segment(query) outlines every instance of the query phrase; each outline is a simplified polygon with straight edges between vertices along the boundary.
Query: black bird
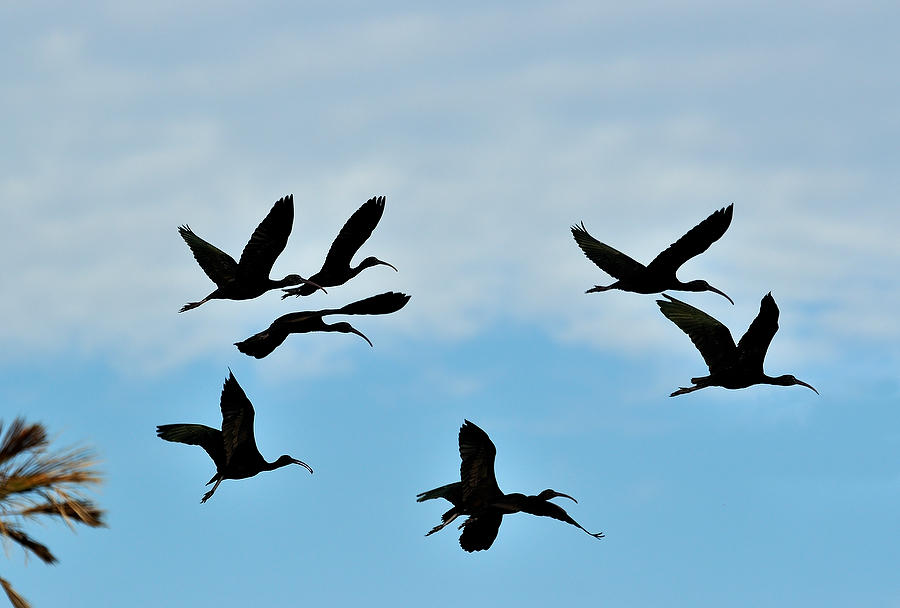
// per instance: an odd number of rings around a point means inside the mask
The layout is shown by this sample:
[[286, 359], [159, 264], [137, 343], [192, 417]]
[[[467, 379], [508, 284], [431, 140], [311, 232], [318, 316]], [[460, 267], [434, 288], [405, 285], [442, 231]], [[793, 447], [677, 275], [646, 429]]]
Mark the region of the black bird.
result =
[[308, 285], [313, 291], [321, 287], [296, 274], [291, 274], [278, 281], [268, 278], [275, 261], [284, 249], [291, 231], [294, 215], [292, 194], [278, 200], [253, 233], [241, 255], [240, 262], [198, 236], [186, 225], [179, 227], [179, 233], [188, 245], [201, 268], [218, 287], [201, 301], [184, 304], [179, 313], [195, 308], [212, 299], [242, 300], [255, 298], [272, 289], [302, 284]]
[[328, 287], [342, 285], [367, 268], [377, 265], [385, 265], [397, 270], [393, 265], [374, 257], [367, 257], [356, 267], [350, 267], [352, 258], [371, 235], [381, 218], [384, 210], [385, 196], [369, 198], [348, 220], [333, 242], [320, 271], [309, 278], [310, 283], [283, 291], [282, 300], [290, 295], [299, 296], [310, 295], [316, 291], [318, 285]]
[[733, 212], [733, 203], [727, 207], [714, 212], [661, 253], [647, 267], [613, 248], [593, 238], [586, 230], [583, 224], [571, 228], [574, 239], [587, 257], [605, 272], [618, 280], [607, 286], [595, 286], [585, 293], [599, 292], [616, 289], [644, 294], [658, 293], [666, 290], [699, 291], [711, 291], [723, 296], [734, 304], [730, 297], [703, 280], [696, 280], [683, 283], [676, 276], [677, 270], [688, 260], [707, 250], [709, 246], [723, 235], [731, 223]]
[[348, 304], [341, 308], [289, 313], [278, 318], [265, 330], [249, 338], [235, 344], [242, 353], [258, 358], [265, 357], [281, 344], [290, 333], [305, 333], [314, 331], [353, 333], [363, 337], [372, 347], [372, 343], [366, 336], [346, 322], [330, 324], [324, 322], [323, 317], [334, 314], [357, 315], [376, 315], [393, 313], [403, 308], [410, 298], [407, 294], [394, 292], [387, 292]]
[[442, 523], [432, 529], [426, 536], [437, 532], [461, 515], [469, 515], [468, 519], [459, 526], [463, 531], [460, 537], [460, 545], [466, 552], [488, 550], [497, 536], [503, 515], [519, 512], [551, 517], [574, 525], [596, 538], [602, 538], [604, 533], [590, 533], [568, 515], [563, 508], [548, 501], [555, 497], [565, 497], [577, 502], [570, 496], [551, 489], [544, 490], [535, 496], [527, 496], [519, 493], [505, 494], [499, 489], [494, 472], [495, 446], [483, 430], [466, 419], [459, 432], [459, 450], [461, 458], [461, 480], [417, 495], [417, 502], [438, 498], [444, 498], [453, 504], [452, 508], [442, 515]]
[[273, 462], [266, 462], [258, 450], [254, 436], [254, 408], [230, 370], [230, 374], [224, 384], [220, 400], [223, 421], [221, 431], [201, 424], [171, 424], [157, 426], [157, 433], [160, 438], [169, 441], [201, 446], [215, 462], [217, 472], [206, 485], [216, 482], [213, 488], [203, 496], [201, 503], [206, 502], [213, 494], [223, 479], [242, 479], [254, 476], [263, 471], [268, 471], [292, 464], [300, 465], [314, 473], [309, 465], [288, 455], [283, 455]]
[[681, 387], [669, 396], [685, 394], [710, 386], [719, 386], [730, 389], [745, 388], [755, 384], [767, 384], [784, 386], [802, 385], [819, 394], [815, 388], [791, 375], [771, 377], [764, 373], [763, 366], [765, 355], [778, 327], [779, 310], [772, 295], [768, 294], [762, 298], [759, 313], [736, 346], [729, 330], [721, 323], [702, 311], [670, 296], [663, 294], [670, 301], [656, 300], [662, 313], [688, 335], [705, 360], [710, 372], [708, 376], [691, 378], [692, 387]]

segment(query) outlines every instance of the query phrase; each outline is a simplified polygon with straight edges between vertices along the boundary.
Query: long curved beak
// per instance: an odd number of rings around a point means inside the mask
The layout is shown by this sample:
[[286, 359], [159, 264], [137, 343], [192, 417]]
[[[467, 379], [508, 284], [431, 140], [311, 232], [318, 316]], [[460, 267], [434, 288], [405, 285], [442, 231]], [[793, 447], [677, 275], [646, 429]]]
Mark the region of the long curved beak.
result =
[[306, 468], [311, 474], [313, 473], [313, 469], [307, 464], [304, 462], [297, 459], [291, 459], [292, 464], [297, 464], [302, 466]]
[[374, 347], [371, 341], [361, 332], [357, 330], [351, 326], [350, 329], [351, 332], [356, 334], [364, 339], [369, 343], [370, 347]]
[[378, 264], [385, 265], [390, 267], [396, 271], [399, 272], [397, 268], [391, 264], [387, 262], [381, 260], [377, 260]]
[[578, 501], [572, 497], [566, 494], [559, 492], [554, 492], [555, 496], [553, 497], [564, 497], [569, 499], [577, 503]]
[[797, 384], [804, 386], [814, 391], [817, 395], [819, 394], [817, 390], [812, 386], [809, 384], [798, 379], [795, 379]]
[[721, 291], [711, 286], [709, 286], [709, 290], [718, 294], [724, 297], [734, 306], [734, 302], [728, 295]]
[[[324, 294], [325, 292], [327, 295], [327, 292], [324, 287], [321, 286], [316, 283], [306, 279], [303, 279], [301, 276], [301, 280], [302, 280], [304, 284], [307, 284], [311, 285], [319, 290], [322, 290]], [[285, 296], [284, 295], [282, 299], [284, 299]]]

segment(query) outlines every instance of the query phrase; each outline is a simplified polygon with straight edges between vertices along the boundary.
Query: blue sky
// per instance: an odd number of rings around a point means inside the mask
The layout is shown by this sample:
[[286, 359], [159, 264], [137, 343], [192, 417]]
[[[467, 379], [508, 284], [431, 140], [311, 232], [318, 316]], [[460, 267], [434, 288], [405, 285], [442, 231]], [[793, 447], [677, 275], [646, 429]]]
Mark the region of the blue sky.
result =
[[[95, 499], [108, 511], [109, 529], [70, 531], [60, 525], [31, 529], [61, 560], [49, 568], [11, 548], [1, 571], [35, 606], [358, 605], [457, 605], [461, 593], [478, 593], [482, 603], [558, 604], [591, 601], [617, 606], [900, 605], [897, 577], [900, 489], [900, 327], [898, 165], [900, 86], [895, 74], [897, 8], [891, 3], [572, 3], [304, 3], [47, 3], [0, 6], [0, 98], [6, 145], [0, 147], [0, 202], [3, 217], [0, 382], [4, 421], [19, 415], [45, 423], [60, 444], [89, 443], [99, 452], [108, 480]], [[687, 337], [660, 314], [651, 295], [582, 292], [606, 280], [573, 243], [568, 226], [583, 220], [593, 235], [645, 262], [712, 211], [734, 202], [734, 221], [722, 239], [680, 271], [682, 280], [704, 278], [736, 299], [733, 307], [713, 293], [682, 296], [742, 335], [770, 290], [781, 308], [780, 327], [766, 361], [769, 374], [792, 373], [820, 389], [757, 387], [739, 392], [713, 388], [670, 400], [666, 395], [706, 369]], [[290, 192], [296, 198], [294, 232], [272, 275], [313, 274], [342, 223], [367, 197], [388, 196], [382, 223], [362, 251], [398, 266], [368, 270], [348, 285], [295, 302], [270, 293], [250, 302], [212, 302], [180, 316], [177, 309], [213, 289], [175, 230], [182, 223], [235, 256], [275, 200]], [[507, 493], [558, 489], [580, 500], [564, 508], [601, 541], [559, 522], [523, 515], [508, 516], [491, 551], [470, 555], [458, 548], [455, 528], [424, 539], [447, 503], [415, 503], [415, 493], [458, 479], [457, 430], [465, 417], [484, 428], [497, 445], [497, 480]], [[173, 422], [219, 423], [218, 395], [230, 367], [257, 408], [257, 442], [267, 459], [287, 452], [313, 466], [314, 476], [296, 466], [221, 485], [208, 504], [198, 503], [215, 468], [201, 449], [159, 441], [154, 426]], [[402, 312], [355, 322], [376, 346], [349, 335], [295, 335], [264, 361], [242, 356], [232, 345], [288, 311], [337, 306], [388, 289], [413, 294]]]

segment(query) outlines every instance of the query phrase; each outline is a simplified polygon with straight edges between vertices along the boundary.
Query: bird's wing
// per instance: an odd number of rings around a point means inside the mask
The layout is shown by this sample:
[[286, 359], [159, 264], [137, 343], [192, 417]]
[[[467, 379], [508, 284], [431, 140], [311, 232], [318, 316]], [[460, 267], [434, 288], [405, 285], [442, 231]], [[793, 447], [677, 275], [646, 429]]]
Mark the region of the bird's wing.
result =
[[385, 196], [378, 196], [368, 200], [354, 212], [341, 229], [330, 247], [320, 272], [326, 274], [330, 273], [332, 268], [337, 269], [345, 268], [350, 265], [352, 258], [370, 236], [380, 220], [384, 211]]
[[268, 214], [256, 228], [241, 255], [238, 268], [238, 273], [245, 273], [256, 278], [268, 276], [276, 259], [284, 249], [291, 231], [294, 217], [293, 196], [289, 195], [278, 200]]
[[363, 299], [349, 304], [339, 309], [330, 309], [326, 311], [322, 311], [323, 314], [343, 314], [354, 315], [363, 314], [368, 315], [389, 314], [397, 311], [404, 307], [409, 300], [411, 296], [402, 293], [394, 292], [386, 292]]
[[663, 314], [689, 336], [691, 340], [703, 357], [711, 373], [715, 373], [734, 359], [737, 353], [734, 341], [728, 328], [712, 317], [700, 310], [666, 294], [662, 294], [670, 301], [656, 300]]
[[195, 259], [206, 274], [217, 286], [221, 287], [230, 281], [234, 279], [238, 265], [232, 257], [195, 234], [187, 225], [179, 226], [178, 231], [191, 250]]
[[572, 226], [571, 231], [576, 242], [587, 257], [606, 273], [617, 279], [625, 279], [644, 270], [645, 266], [627, 255], [593, 238], [586, 230], [583, 223], [579, 226]]
[[747, 362], [751, 362], [761, 370], [766, 353], [773, 338], [778, 329], [779, 310], [770, 292], [769, 293], [761, 299], [760, 311], [738, 343], [737, 348], [739, 356]]
[[218, 429], [199, 424], [168, 424], [157, 426], [157, 435], [161, 438], [168, 441], [201, 446], [209, 455], [217, 467], [224, 466], [226, 460], [223, 443], [222, 432]]
[[470, 516], [464, 523], [462, 527], [463, 531], [459, 540], [460, 545], [465, 551], [470, 552], [489, 549], [492, 544], [497, 537], [502, 520], [502, 514], [497, 512], [487, 512], [477, 515]]
[[496, 448], [486, 433], [475, 424], [465, 420], [459, 432], [459, 449], [461, 461], [462, 502], [476, 509], [482, 504], [502, 495], [495, 478], [494, 467]]
[[220, 401], [220, 405], [223, 419], [222, 424], [222, 435], [227, 464], [235, 458], [243, 458], [238, 455], [248, 453], [253, 457], [261, 457], [257, 448], [254, 435], [254, 410], [251, 403], [231, 372], [224, 384]]
[[689, 259], [698, 255], [708, 249], [712, 243], [721, 238], [731, 223], [733, 214], [733, 203], [725, 208], [715, 211], [662, 252], [648, 265], [648, 269], [653, 270], [659, 268], [674, 272]]

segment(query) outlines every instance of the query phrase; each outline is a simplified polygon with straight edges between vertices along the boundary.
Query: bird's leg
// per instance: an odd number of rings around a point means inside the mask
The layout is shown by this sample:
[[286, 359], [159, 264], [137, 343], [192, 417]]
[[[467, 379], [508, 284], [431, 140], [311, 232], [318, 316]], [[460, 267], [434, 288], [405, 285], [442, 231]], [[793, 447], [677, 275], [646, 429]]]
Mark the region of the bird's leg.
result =
[[454, 513], [454, 514], [437, 526], [436, 526], [425, 535], [428, 536], [442, 529], [458, 517], [459, 513]]
[[586, 291], [585, 293], [603, 292], [614, 288], [613, 285], [605, 286], [601, 286], [597, 285], [592, 288], [587, 290]]
[[196, 302], [190, 302], [184, 305], [178, 312], [184, 312], [191, 309], [198, 307], [211, 299], [215, 293], [215, 292], [200, 301]]
[[697, 386], [687, 387], [681, 387], [676, 391], [670, 394], [670, 398], [676, 396], [689, 393], [706, 387], [702, 385]]
[[215, 484], [212, 489], [208, 492], [204, 494], [203, 498], [201, 499], [201, 503], [205, 503], [214, 493], [221, 482], [222, 478], [216, 480]]

